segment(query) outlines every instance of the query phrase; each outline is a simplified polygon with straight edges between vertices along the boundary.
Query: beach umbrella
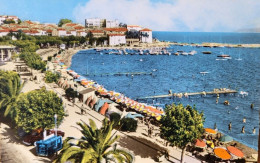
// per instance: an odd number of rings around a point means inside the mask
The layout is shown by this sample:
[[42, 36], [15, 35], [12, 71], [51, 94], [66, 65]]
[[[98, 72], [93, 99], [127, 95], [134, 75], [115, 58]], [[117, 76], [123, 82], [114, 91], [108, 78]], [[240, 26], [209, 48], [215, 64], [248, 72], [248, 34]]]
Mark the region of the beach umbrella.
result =
[[218, 147], [214, 149], [214, 153], [216, 156], [217, 157], [223, 160], [228, 160], [232, 157], [231, 156], [226, 149], [221, 147]]
[[205, 128], [205, 132], [206, 132], [210, 134], [215, 134], [218, 133], [214, 130], [210, 128]]
[[227, 135], [225, 135], [221, 137], [220, 140], [221, 141], [225, 143], [227, 143], [233, 141], [233, 138]]
[[239, 158], [245, 157], [244, 156], [244, 155], [242, 151], [237, 148], [232, 146], [228, 146], [227, 149], [228, 150], [230, 154], [234, 155]]
[[197, 139], [195, 145], [195, 147], [201, 148], [205, 148], [206, 146], [206, 144], [203, 140]]

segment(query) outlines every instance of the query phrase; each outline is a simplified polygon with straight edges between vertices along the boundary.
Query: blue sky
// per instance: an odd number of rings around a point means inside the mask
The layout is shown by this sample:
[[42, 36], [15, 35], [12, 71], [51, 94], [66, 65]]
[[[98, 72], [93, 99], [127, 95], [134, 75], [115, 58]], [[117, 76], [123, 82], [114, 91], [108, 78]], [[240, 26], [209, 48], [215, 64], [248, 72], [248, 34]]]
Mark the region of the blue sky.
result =
[[23, 20], [39, 21], [42, 23], [57, 23], [62, 18], [68, 18], [76, 22], [84, 24], [84, 18], [100, 18], [117, 19], [121, 22], [129, 24], [135, 24], [150, 28], [157, 31], [180, 31], [191, 32], [195, 31], [202, 32], [233, 32], [240, 29], [255, 28], [260, 28], [260, 0], [159, 0], [161, 1], [155, 0], [0, 0], [0, 15], [16, 15]]

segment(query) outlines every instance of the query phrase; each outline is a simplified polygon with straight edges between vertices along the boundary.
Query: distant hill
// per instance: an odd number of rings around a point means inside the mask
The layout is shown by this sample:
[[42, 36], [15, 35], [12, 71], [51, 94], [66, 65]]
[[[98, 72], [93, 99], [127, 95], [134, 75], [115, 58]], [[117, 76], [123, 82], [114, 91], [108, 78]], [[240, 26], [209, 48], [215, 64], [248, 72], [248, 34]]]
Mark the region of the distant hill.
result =
[[253, 28], [241, 29], [236, 32], [242, 32], [255, 33], [260, 33], [260, 27], [258, 28]]

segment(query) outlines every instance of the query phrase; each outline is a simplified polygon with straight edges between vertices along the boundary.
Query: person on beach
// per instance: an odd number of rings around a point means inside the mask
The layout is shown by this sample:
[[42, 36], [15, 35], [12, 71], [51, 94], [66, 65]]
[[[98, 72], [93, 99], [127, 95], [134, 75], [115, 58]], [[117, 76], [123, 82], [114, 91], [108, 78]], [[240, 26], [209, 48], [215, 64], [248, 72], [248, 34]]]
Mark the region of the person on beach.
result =
[[217, 131], [217, 126], [215, 122], [214, 127], [215, 131]]
[[245, 126], [243, 126], [241, 130], [241, 133], [245, 133]]
[[84, 109], [84, 107], [82, 103], [81, 110], [81, 115], [83, 115], [83, 113], [86, 113]]
[[229, 131], [231, 131], [232, 127], [231, 121], [228, 126]]

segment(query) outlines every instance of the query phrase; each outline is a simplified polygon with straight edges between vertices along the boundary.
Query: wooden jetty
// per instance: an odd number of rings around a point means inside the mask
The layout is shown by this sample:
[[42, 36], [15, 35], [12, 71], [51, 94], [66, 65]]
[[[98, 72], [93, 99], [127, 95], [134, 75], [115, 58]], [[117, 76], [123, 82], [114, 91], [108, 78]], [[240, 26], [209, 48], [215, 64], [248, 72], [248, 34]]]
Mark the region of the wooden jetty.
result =
[[92, 74], [86, 74], [86, 76], [120, 76], [124, 75], [128, 76], [129, 74], [129, 76], [136, 75], [152, 75], [152, 72], [117, 72], [115, 73], [104, 73], [100, 74], [96, 73]]
[[219, 96], [221, 94], [230, 94], [237, 93], [237, 91], [235, 90], [227, 89], [224, 88], [220, 89], [215, 89], [212, 91], [207, 92], [205, 91], [200, 92], [184, 93], [172, 93], [165, 95], [156, 95], [154, 96], [140, 97], [136, 99], [147, 99], [162, 98], [179, 97], [179, 98], [192, 96], [197, 95], [204, 95], [202, 96], [211, 95], [215, 95]]

